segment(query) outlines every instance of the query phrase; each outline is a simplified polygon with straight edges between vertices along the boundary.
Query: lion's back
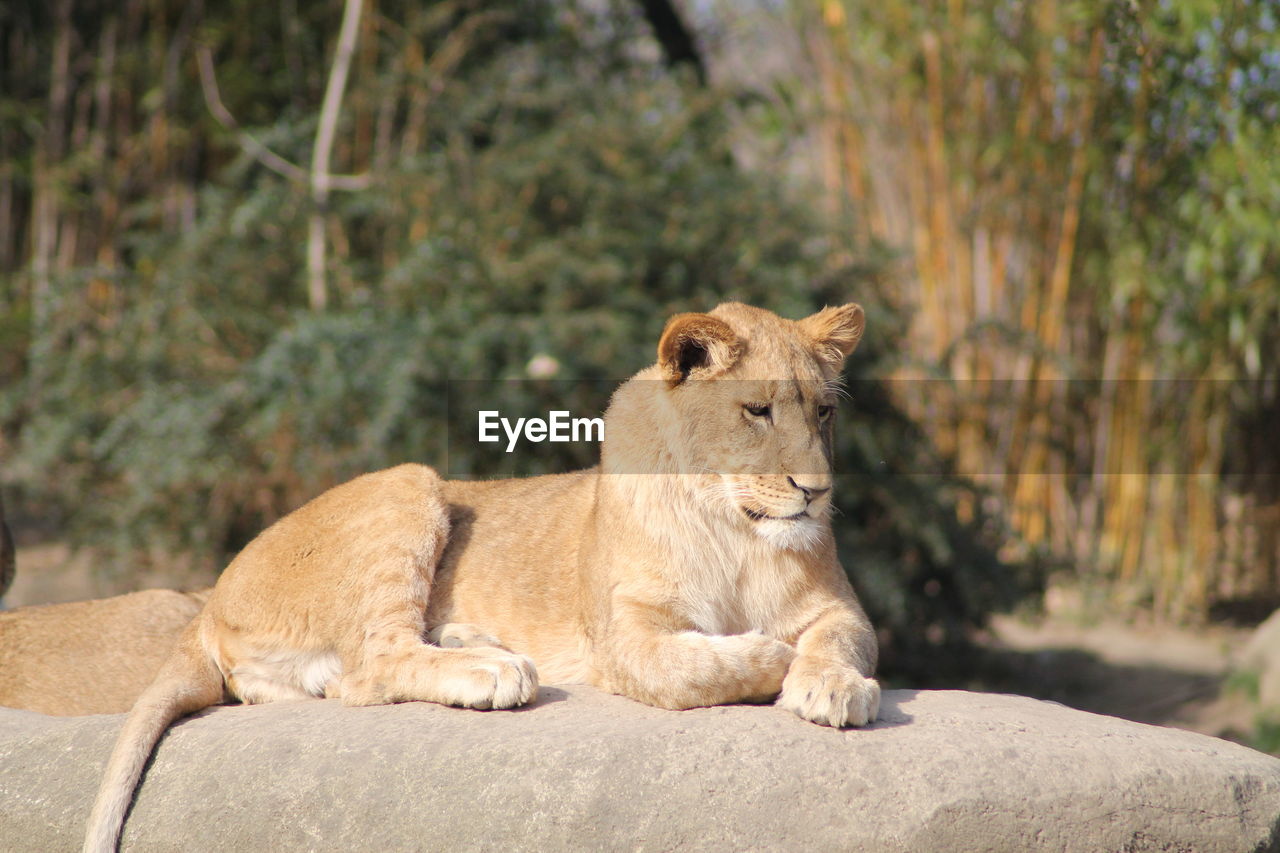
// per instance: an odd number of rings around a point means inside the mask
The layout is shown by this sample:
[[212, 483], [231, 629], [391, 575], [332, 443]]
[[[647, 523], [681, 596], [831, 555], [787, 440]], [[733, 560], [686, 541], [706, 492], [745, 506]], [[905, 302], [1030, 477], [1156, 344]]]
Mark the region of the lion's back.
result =
[[126, 712], [166, 660], [182, 630], [201, 611], [208, 591], [190, 593], [153, 589], [97, 600], [20, 608], [0, 614], [0, 705], [62, 716]]

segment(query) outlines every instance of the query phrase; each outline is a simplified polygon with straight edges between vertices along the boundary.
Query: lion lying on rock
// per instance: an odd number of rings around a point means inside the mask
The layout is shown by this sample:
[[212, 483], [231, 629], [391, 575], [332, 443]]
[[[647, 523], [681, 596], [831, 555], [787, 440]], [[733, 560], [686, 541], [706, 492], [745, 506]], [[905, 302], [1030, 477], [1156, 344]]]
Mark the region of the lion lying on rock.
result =
[[864, 314], [858, 305], [829, 308], [798, 322], [740, 304], [724, 304], [709, 314], [679, 314], [668, 323], [658, 345], [658, 361], [618, 388], [609, 405], [600, 465], [590, 470], [521, 480], [446, 482], [427, 466], [405, 465], [356, 478], [325, 493], [264, 531], [226, 568], [201, 614], [185, 629], [176, 650], [130, 712], [110, 760], [89, 822], [86, 851], [114, 850], [128, 805], [153, 746], [174, 719], [232, 697], [248, 703], [333, 696], [352, 706], [421, 700], [480, 709], [515, 707], [533, 700], [539, 682], [585, 682], [646, 703], [671, 709], [773, 699], [805, 719], [829, 726], [862, 725], [875, 719], [879, 703], [875, 636], [838, 562], [831, 529], [831, 445], [838, 375], [863, 332]]
[[92, 601], [25, 607], [0, 613], [0, 705], [60, 716], [121, 713], [129, 710], [172, 652], [180, 633], [200, 611], [209, 591], [190, 593], [153, 589]]

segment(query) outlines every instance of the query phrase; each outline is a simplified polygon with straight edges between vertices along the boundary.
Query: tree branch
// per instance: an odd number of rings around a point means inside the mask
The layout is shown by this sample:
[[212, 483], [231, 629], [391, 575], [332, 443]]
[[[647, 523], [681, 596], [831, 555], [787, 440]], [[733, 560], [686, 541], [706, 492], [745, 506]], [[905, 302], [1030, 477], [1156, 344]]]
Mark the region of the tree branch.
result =
[[[301, 183], [307, 183], [309, 179], [307, 171], [277, 154], [241, 127], [221, 99], [210, 49], [205, 45], [198, 45], [196, 54], [202, 88], [207, 107], [219, 124], [229, 131], [235, 133], [243, 150], [264, 166], [287, 179]], [[331, 189], [342, 190], [358, 190], [366, 188], [372, 183], [372, 176], [368, 173], [356, 175], [328, 175], [328, 184]]]
[[260, 163], [285, 178], [301, 182], [306, 180], [306, 174], [304, 170], [273, 152], [249, 133], [240, 129], [236, 120], [221, 100], [210, 51], [206, 45], [197, 45], [197, 59], [204, 98], [211, 113], [224, 128], [236, 134], [242, 148]]

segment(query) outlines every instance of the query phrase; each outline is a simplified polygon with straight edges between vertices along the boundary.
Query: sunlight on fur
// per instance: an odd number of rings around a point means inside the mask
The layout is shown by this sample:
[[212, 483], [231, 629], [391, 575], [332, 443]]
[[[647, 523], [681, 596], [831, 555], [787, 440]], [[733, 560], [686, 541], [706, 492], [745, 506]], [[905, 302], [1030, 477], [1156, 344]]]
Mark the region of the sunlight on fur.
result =
[[705, 314], [680, 314], [669, 321], [657, 346], [657, 361], [617, 389], [608, 408], [600, 465], [589, 470], [518, 480], [447, 482], [426, 466], [408, 464], [356, 478], [321, 495], [264, 531], [234, 559], [156, 679], [137, 700], [111, 757], [87, 828], [86, 851], [113, 851], [130, 801], [156, 742], [174, 719], [229, 698], [255, 702], [326, 695], [353, 706], [424, 700], [476, 709], [512, 708], [535, 700], [539, 683], [581, 681], [664, 709], [771, 700], [811, 722], [834, 727], [866, 725], [879, 713], [875, 636], [837, 558], [830, 522], [832, 494], [831, 452], [840, 369], [862, 335], [864, 316], [857, 304], [828, 308], [798, 322], [732, 302]]

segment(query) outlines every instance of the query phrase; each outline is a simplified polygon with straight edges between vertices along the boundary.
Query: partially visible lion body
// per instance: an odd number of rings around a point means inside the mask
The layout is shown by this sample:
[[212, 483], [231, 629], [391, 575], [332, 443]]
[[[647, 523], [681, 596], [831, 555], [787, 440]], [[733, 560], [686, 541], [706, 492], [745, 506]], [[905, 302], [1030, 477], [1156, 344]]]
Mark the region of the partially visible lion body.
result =
[[231, 696], [250, 703], [329, 695], [354, 705], [421, 700], [478, 708], [508, 708], [532, 700], [539, 681], [584, 681], [659, 707], [676, 708], [772, 699], [807, 719], [831, 726], [862, 725], [877, 716], [876, 639], [837, 560], [830, 525], [832, 411], [839, 368], [862, 334], [863, 312], [854, 304], [795, 321], [731, 303], [709, 314], [678, 315], [664, 330], [657, 363], [618, 388], [606, 414], [606, 437], [597, 469], [521, 480], [446, 483], [424, 465], [407, 465], [368, 474], [330, 490], [267, 529], [237, 556], [157, 677], [130, 713], [105, 775], [89, 824], [85, 850], [113, 850], [134, 787], [155, 742], [173, 719]]
[[209, 592], [189, 593], [154, 589], [98, 600], [19, 608], [0, 613], [0, 705], [64, 716], [128, 712], [174, 650], [179, 635], [198, 613]]

